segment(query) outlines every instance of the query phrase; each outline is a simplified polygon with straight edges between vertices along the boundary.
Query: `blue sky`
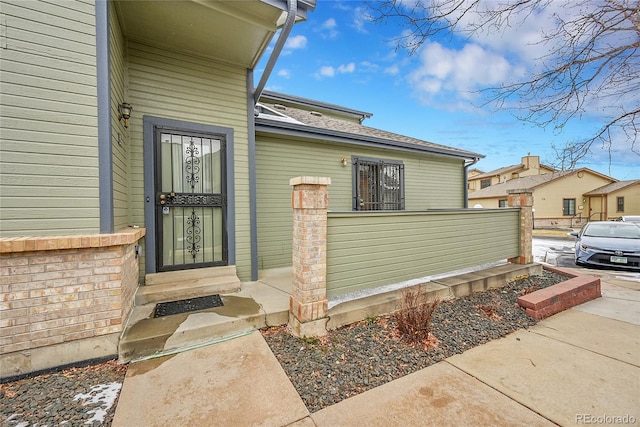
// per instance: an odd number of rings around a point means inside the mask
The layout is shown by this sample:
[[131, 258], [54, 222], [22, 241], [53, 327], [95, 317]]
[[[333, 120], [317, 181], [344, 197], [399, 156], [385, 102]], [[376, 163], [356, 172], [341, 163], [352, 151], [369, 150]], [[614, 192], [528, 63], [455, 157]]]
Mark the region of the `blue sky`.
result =
[[[404, 30], [394, 23], [373, 23], [366, 20], [367, 6], [359, 1], [319, 0], [316, 9], [309, 14], [307, 21], [295, 25], [267, 84], [267, 89], [339, 105], [372, 113], [374, 117], [364, 120], [365, 125], [479, 153], [487, 156], [475, 166], [484, 171], [519, 163], [522, 155], [539, 155], [543, 163], [552, 164], [557, 161], [551, 145], [562, 147], [566, 142], [589, 136], [599, 127], [598, 117], [585, 115], [582, 120], [569, 123], [559, 135], [551, 128], [543, 129], [518, 120], [508, 111], [495, 111], [490, 107], [481, 107], [482, 99], [477, 90], [496, 85], [510, 78], [524, 75], [536, 62], [541, 55], [540, 47], [527, 42], [541, 32], [543, 17], [528, 21], [511, 32], [464, 39], [453, 37], [429, 40], [413, 56], [402, 50], [397, 50], [394, 40]], [[595, 146], [591, 156], [578, 164], [621, 180], [640, 179], [640, 158], [622, 141], [614, 147], [611, 162], [608, 152]], [[269, 50], [257, 68], [256, 77], [258, 81], [269, 54]]]

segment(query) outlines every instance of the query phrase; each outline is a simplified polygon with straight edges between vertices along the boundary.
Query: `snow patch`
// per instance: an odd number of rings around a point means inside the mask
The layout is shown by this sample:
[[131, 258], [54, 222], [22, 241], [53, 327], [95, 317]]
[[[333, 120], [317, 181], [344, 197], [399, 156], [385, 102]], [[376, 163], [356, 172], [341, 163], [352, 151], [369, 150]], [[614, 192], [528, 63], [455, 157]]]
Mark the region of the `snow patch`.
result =
[[103, 422], [107, 413], [115, 402], [119, 394], [122, 384], [117, 382], [113, 382], [108, 384], [102, 384], [91, 387], [88, 393], [81, 393], [76, 395], [73, 399], [74, 401], [83, 400], [83, 406], [90, 405], [100, 405], [97, 407], [86, 412], [89, 414], [93, 414], [91, 418], [84, 423], [87, 424], [92, 424], [94, 421]]

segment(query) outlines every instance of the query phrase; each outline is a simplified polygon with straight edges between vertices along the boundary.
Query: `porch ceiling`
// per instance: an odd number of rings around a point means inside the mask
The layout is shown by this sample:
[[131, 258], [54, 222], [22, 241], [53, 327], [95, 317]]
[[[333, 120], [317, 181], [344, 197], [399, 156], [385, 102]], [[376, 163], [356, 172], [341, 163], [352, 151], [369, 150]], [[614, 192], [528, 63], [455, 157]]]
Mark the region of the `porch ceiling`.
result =
[[[136, 1], [126, 0], [116, 2], [117, 14], [124, 36], [130, 40], [162, 48], [214, 59], [250, 68], [254, 67], [276, 30], [279, 20], [284, 13], [279, 3], [269, 0], [269, 4], [260, 0], [235, 1], [217, 0], [149, 1]], [[287, 2], [282, 2], [285, 8]]]

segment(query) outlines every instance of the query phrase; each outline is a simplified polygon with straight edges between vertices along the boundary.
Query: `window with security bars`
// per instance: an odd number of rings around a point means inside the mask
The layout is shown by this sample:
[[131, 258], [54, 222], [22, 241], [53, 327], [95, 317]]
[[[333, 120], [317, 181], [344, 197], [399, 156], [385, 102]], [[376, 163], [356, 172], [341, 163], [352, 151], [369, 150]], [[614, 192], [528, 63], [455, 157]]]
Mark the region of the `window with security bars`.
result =
[[353, 158], [353, 209], [359, 211], [382, 210], [404, 210], [405, 206], [404, 187], [404, 164], [399, 161], [359, 158]]

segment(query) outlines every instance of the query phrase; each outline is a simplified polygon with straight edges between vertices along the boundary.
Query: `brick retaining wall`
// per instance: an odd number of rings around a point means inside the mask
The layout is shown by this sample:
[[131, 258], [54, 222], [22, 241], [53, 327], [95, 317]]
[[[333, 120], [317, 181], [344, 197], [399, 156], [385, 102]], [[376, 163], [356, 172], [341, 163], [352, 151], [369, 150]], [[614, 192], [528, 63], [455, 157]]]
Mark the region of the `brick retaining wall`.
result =
[[601, 284], [599, 278], [587, 275], [578, 275], [562, 268], [550, 268], [546, 266], [544, 268], [558, 274], [570, 277], [568, 280], [546, 288], [519, 297], [517, 301], [519, 305], [525, 309], [527, 314], [536, 319], [540, 320], [601, 296]]
[[[0, 287], [2, 294], [0, 301], [0, 355], [4, 356], [21, 351], [19, 367], [2, 362], [3, 376], [30, 371], [23, 361], [35, 349], [113, 334], [119, 334], [132, 307], [138, 280], [139, 265], [136, 250], [137, 241], [144, 236], [145, 229], [129, 229], [109, 235], [43, 237], [35, 238], [0, 238]], [[69, 354], [66, 363], [92, 358], [91, 354]]]

